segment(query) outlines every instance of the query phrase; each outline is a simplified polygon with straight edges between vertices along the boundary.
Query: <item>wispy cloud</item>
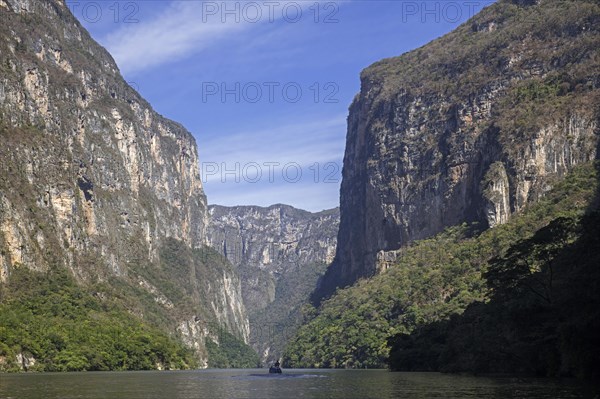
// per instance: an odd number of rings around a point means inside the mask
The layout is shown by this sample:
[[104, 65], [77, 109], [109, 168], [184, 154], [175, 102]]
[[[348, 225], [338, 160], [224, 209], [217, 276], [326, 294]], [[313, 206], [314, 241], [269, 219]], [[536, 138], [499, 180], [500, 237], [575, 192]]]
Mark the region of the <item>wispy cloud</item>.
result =
[[331, 118], [301, 122], [293, 125], [281, 125], [280, 127], [234, 133], [218, 138], [208, 138], [199, 142], [199, 149], [203, 181], [210, 203], [233, 206], [243, 204], [267, 206], [277, 202], [289, 204], [306, 210], [315, 211], [338, 206], [345, 128], [345, 115], [338, 115]]
[[[208, 79], [220, 79], [231, 87], [233, 79], [253, 82], [261, 79], [306, 82], [306, 91], [316, 80], [322, 86], [333, 78], [308, 75], [316, 70], [297, 67], [307, 60], [321, 27], [315, 24], [313, 9], [317, 1], [287, 1], [264, 2], [242, 1], [193, 1], [139, 2], [147, 9], [140, 13], [139, 23], [119, 26], [100, 40], [113, 56], [125, 76], [159, 85], [172, 105], [186, 98], [188, 109], [195, 97], [186, 92], [199, 90], [198, 85]], [[245, 104], [210, 103], [202, 104], [203, 113], [189, 113], [191, 124], [207, 125], [197, 137], [204, 187], [210, 202], [226, 205], [253, 204], [266, 206], [276, 203], [286, 203], [300, 208], [316, 211], [337, 206], [346, 128], [346, 105], [330, 107], [334, 115], [325, 116], [323, 103], [300, 103], [293, 106], [280, 99], [272, 104], [257, 104], [254, 111], [249, 112]], [[241, 11], [241, 20], [223, 10], [210, 7], [225, 7], [231, 11], [252, 3], [262, 7], [262, 17], [252, 23], [252, 10]], [[322, 1], [320, 23], [329, 13], [331, 3], [338, 7], [339, 2]], [[302, 9], [302, 20], [293, 23], [295, 6]], [[255, 180], [256, 168], [244, 169], [249, 164], [259, 165], [262, 178]], [[172, 67], [182, 72], [165, 79]], [[273, 12], [263, 7], [268, 3], [276, 7]], [[219, 123], [224, 114], [234, 119]], [[296, 179], [296, 167], [301, 170], [302, 179]], [[286, 13], [282, 12], [287, 3], [293, 5]], [[320, 66], [319, 56], [313, 56], [313, 62]], [[169, 88], [169, 80], [178, 83]], [[204, 117], [203, 124], [195, 121]]]
[[196, 1], [173, 2], [157, 17], [151, 21], [143, 20], [136, 24], [125, 25], [109, 34], [103, 41], [106, 46], [116, 60], [122, 72], [126, 74], [132, 73], [173, 61], [198, 52], [210, 45], [227, 34], [241, 29], [244, 25], [221, 23], [217, 21], [202, 23], [202, 2]]
[[[171, 3], [159, 14], [149, 19], [142, 19], [136, 24], [122, 25], [101, 40], [116, 60], [122, 72], [127, 75], [168, 63], [175, 62], [195, 55], [208, 47], [220, 44], [224, 39], [251, 29], [256, 29], [267, 24], [281, 27], [277, 22], [294, 21], [297, 15], [295, 8], [299, 8], [301, 13], [307, 14], [307, 9], [316, 2], [302, 1], [257, 2], [244, 0], [227, 2], [197, 1], [176, 1]], [[311, 18], [308, 14], [302, 18]]]
[[[199, 152], [202, 166], [208, 164], [215, 164], [221, 169], [233, 170], [238, 163], [241, 167], [249, 163], [257, 163], [261, 165], [268, 163], [277, 163], [276, 172], [287, 164], [294, 163], [299, 165], [304, 169], [308, 169], [316, 163], [323, 164], [329, 162], [341, 162], [344, 149], [344, 139], [346, 128], [346, 115], [337, 115], [326, 119], [305, 121], [291, 125], [281, 125], [277, 127], [253, 131], [235, 132], [216, 137], [208, 137], [200, 139]], [[221, 181], [221, 174], [213, 174], [205, 173], [203, 177], [207, 183]]]

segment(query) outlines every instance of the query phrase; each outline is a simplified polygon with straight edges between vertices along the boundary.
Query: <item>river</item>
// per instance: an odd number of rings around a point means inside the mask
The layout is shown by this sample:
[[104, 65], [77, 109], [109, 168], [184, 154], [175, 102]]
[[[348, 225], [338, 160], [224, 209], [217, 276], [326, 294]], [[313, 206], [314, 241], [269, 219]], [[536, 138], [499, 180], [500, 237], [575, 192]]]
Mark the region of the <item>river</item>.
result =
[[265, 370], [231, 370], [221, 370], [142, 372], [98, 372], [76, 373], [0, 374], [0, 399], [73, 399], [77, 398], [98, 399], [175, 399], [202, 398], [212, 399], [227, 398], [373, 398], [523, 398], [594, 398], [592, 391], [576, 381], [566, 380], [532, 379], [501, 377], [478, 377], [432, 373], [394, 373], [383, 370], [287, 370], [281, 375], [269, 376]]

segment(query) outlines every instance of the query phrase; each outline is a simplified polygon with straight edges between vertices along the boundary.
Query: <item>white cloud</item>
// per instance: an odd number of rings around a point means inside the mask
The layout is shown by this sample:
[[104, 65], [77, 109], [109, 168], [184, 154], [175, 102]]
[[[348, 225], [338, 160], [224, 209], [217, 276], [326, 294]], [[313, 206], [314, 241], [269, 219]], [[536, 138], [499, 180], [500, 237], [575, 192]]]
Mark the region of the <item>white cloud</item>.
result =
[[124, 25], [119, 29], [111, 33], [102, 41], [116, 60], [122, 72], [128, 74], [172, 61], [200, 51], [228, 33], [241, 29], [242, 24], [223, 24], [215, 20], [202, 23], [202, 2], [194, 1], [184, 1], [170, 4], [160, 17], [148, 22], [144, 20], [132, 25]]
[[[302, 18], [312, 18], [306, 10], [316, 2], [304, 1], [257, 2], [244, 0], [227, 2], [205, 1], [177, 1], [170, 3], [162, 13], [150, 20], [142, 19], [136, 24], [123, 25], [101, 40], [115, 59], [122, 73], [127, 75], [192, 56], [230, 36], [269, 23], [285, 20], [289, 21], [294, 19], [294, 9], [297, 5], [303, 10]], [[260, 6], [261, 17], [257, 19], [253, 7], [245, 8], [249, 4], [256, 4]], [[238, 11], [233, 13], [228, 14], [226, 10], [233, 10], [237, 7]], [[287, 12], [283, 12], [288, 6], [294, 4]]]
[[289, 125], [255, 131], [235, 132], [219, 138], [213, 137], [199, 140], [199, 149], [204, 187], [210, 204], [231, 205], [254, 205], [267, 206], [277, 203], [283, 203], [311, 211], [318, 211], [338, 206], [345, 131], [345, 114], [328, 119], [307, 121]]
[[[208, 162], [216, 163], [219, 170], [216, 174], [203, 174], [203, 181], [209, 202], [226, 205], [251, 204], [267, 206], [277, 202], [286, 203], [304, 209], [316, 211], [337, 206], [339, 193], [339, 180], [346, 128], [346, 114], [319, 120], [306, 119], [279, 123], [269, 116], [271, 126], [263, 129], [244, 128], [242, 120], [233, 131], [206, 132], [197, 138], [201, 164]], [[270, 23], [270, 16], [263, 16], [259, 23], [237, 22], [229, 16], [223, 24], [219, 15], [202, 18], [208, 2], [221, 6], [225, 2], [176, 1], [162, 7], [162, 13], [158, 14], [158, 8], [152, 9], [154, 15], [141, 18], [138, 24], [121, 26], [101, 40], [116, 60], [123, 74], [131, 76], [152, 68], [162, 71], [167, 65], [192, 58], [199, 59], [198, 54], [213, 47], [223, 51], [232, 50], [232, 43], [238, 44], [242, 41], [241, 54], [253, 59], [273, 43], [280, 45], [270, 47], [269, 58], [275, 51], [279, 67], [283, 61], [289, 62], [298, 46], [286, 46], [284, 38], [289, 37], [296, 26], [283, 20], [281, 12], [273, 14], [277, 23]], [[259, 164], [262, 168], [263, 178], [257, 182], [248, 182], [243, 175], [238, 183], [230, 174], [225, 180], [221, 169], [235, 170], [237, 163], [241, 168], [251, 162]], [[291, 182], [283, 176], [283, 167], [291, 162], [300, 165], [303, 176], [301, 181]], [[309, 24], [312, 16], [307, 8], [315, 5], [314, 1], [277, 1], [280, 7], [287, 3], [299, 4], [303, 9], [305, 19]], [[337, 168], [332, 183], [323, 181], [333, 169], [324, 169], [328, 162], [333, 162]], [[264, 163], [277, 163], [274, 172], [278, 178], [269, 182], [269, 167]], [[318, 178], [315, 182], [315, 165], [320, 169]], [[233, 3], [242, 5], [247, 2], [226, 2], [231, 8]], [[297, 44], [303, 44], [303, 36], [298, 39]]]
[[300, 165], [303, 170], [308, 170], [317, 163], [321, 166], [328, 162], [334, 162], [340, 166], [344, 150], [344, 140], [346, 128], [345, 115], [339, 115], [328, 119], [306, 121], [290, 125], [283, 125], [273, 128], [255, 131], [234, 132], [215, 137], [204, 137], [199, 140], [199, 153], [202, 167], [210, 164], [211, 171], [202, 170], [205, 183], [222, 182], [222, 169], [233, 170], [239, 165], [240, 170], [250, 163], [258, 163], [266, 174], [269, 168], [264, 166], [267, 163], [277, 163], [274, 169], [279, 174], [283, 166], [293, 163]]

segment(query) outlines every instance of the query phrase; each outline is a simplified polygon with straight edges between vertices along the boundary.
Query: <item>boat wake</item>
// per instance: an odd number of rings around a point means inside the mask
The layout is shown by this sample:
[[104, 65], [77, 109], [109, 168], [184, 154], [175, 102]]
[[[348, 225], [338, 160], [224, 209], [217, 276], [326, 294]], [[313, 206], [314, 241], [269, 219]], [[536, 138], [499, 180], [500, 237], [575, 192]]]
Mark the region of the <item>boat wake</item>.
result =
[[273, 373], [269, 374], [265, 373], [263, 374], [251, 374], [232, 376], [232, 378], [240, 380], [245, 380], [268, 379], [300, 379], [323, 378], [327, 377], [322, 375], [316, 374], [299, 374], [283, 373], [279, 374]]

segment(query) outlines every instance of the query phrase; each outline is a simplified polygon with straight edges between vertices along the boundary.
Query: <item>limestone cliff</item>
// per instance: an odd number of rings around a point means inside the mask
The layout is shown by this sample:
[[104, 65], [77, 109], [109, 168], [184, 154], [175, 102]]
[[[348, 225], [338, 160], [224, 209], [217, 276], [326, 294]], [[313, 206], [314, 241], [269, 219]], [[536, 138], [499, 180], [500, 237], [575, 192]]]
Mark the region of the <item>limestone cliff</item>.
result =
[[242, 281], [242, 294], [250, 321], [250, 343], [266, 362], [279, 358], [288, 338], [292, 337], [300, 321], [300, 306], [306, 301], [318, 278], [332, 260], [335, 253], [337, 232], [339, 223], [339, 209], [335, 209], [314, 213], [301, 210], [285, 205], [274, 205], [267, 208], [252, 206], [227, 207], [211, 205], [209, 209], [210, 218], [207, 235], [210, 245], [225, 256], [237, 269]]
[[490, 6], [451, 33], [407, 54], [377, 62], [362, 72], [360, 92], [350, 108], [341, 193], [341, 218], [336, 257], [312, 298], [317, 302], [330, 295], [336, 287], [349, 285], [361, 277], [374, 274], [396, 255], [395, 251], [407, 243], [433, 235], [446, 227], [465, 222], [477, 222], [492, 228], [545, 194], [554, 181], [580, 163], [594, 159], [597, 155], [600, 109], [600, 7], [596, 1], [502, 1]]
[[[204, 339], [210, 329], [197, 327], [199, 312], [242, 339], [248, 340], [248, 324], [242, 302], [239, 280], [234, 271], [225, 267], [211, 272], [212, 281], [194, 281], [206, 264], [188, 257], [185, 288], [192, 301], [186, 305], [177, 302], [161, 285], [164, 278], [172, 278], [164, 269], [163, 248], [173, 240], [190, 251], [206, 246], [207, 207], [198, 169], [198, 157], [194, 138], [184, 127], [157, 114], [145, 100], [123, 80], [112, 57], [88, 35], [61, 0], [0, 0], [0, 200], [0, 283], [8, 281], [14, 268], [26, 267], [42, 271], [52, 267], [68, 268], [82, 285], [118, 280], [130, 287], [127, 295], [138, 289], [151, 296], [171, 321], [174, 334], [176, 327], [205, 360]], [[133, 305], [132, 312], [147, 318], [148, 309]]]

